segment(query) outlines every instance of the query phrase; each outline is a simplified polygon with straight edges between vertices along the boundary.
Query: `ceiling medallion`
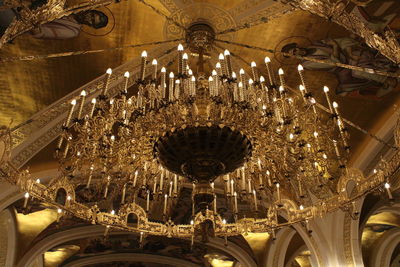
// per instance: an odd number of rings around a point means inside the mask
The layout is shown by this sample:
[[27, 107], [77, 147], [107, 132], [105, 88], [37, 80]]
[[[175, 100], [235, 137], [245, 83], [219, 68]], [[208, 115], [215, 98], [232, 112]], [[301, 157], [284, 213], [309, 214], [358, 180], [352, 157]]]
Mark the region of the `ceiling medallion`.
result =
[[[110, 98], [108, 94], [112, 69], [107, 69], [107, 76], [99, 96], [91, 100], [91, 106], [86, 115], [84, 111], [86, 92], [82, 91], [80, 97], [73, 100], [57, 146], [56, 156], [62, 173], [48, 184], [43, 184], [33, 178], [28, 171], [18, 171], [15, 177], [8, 178], [25, 192], [25, 208], [32, 197], [53, 205], [58, 209], [59, 217], [67, 213], [92, 223], [105, 225], [105, 235], [112, 228], [146, 234], [195, 239], [198, 235], [205, 242], [209, 236], [227, 237], [252, 232], [273, 232], [278, 228], [297, 223], [307, 225], [309, 220], [340, 208], [358, 215], [354, 201], [372, 190], [382, 188], [383, 182], [391, 199], [390, 185], [386, 181], [384, 167], [365, 180], [362, 174], [346, 168], [349, 134], [335, 102], [330, 103], [329, 88], [323, 87], [330, 112], [321, 111], [305, 82], [302, 65], [298, 65], [299, 89], [294, 91], [286, 85], [284, 72], [280, 68], [276, 79], [268, 57], [265, 58], [265, 79], [255, 63], [251, 63], [251, 75], [247, 75], [242, 68], [236, 75], [229, 50], [225, 50], [207, 80], [203, 72], [196, 74], [190, 69], [188, 55], [181, 44], [177, 50], [178, 71], [168, 74], [165, 68], [158, 69], [157, 60], [149, 61], [145, 50], [141, 56], [141, 66], [135, 89], [128, 89], [129, 72], [124, 73], [125, 83], [117, 97]], [[202, 23], [193, 26], [187, 34], [188, 48], [200, 52], [198, 65], [202, 64], [202, 51], [212, 45], [213, 29], [208, 25]], [[174, 214], [185, 212], [184, 206], [189, 206], [189, 212], [181, 222], [174, 219]], [[347, 186], [349, 180], [356, 181], [356, 188], [348, 193]], [[191, 199], [180, 197], [184, 190], [191, 190]], [[284, 214], [286, 221], [278, 220], [278, 214]], [[316, 194], [323, 187], [325, 195]]]

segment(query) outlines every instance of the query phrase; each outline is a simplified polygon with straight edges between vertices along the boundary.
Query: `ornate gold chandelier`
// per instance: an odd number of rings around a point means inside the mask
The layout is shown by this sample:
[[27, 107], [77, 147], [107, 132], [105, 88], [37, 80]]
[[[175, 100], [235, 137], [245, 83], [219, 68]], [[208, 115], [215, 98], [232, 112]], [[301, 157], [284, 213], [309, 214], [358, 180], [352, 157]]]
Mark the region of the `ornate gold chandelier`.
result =
[[[109, 69], [100, 96], [92, 99], [89, 113], [83, 114], [86, 92], [82, 91], [80, 98], [73, 100], [58, 143], [56, 153], [62, 174], [47, 185], [42, 184], [31, 177], [27, 171], [20, 171], [10, 180], [26, 192], [24, 205], [33, 197], [56, 206], [61, 218], [66, 212], [95, 224], [104, 225], [107, 233], [110, 227], [140, 233], [141, 237], [147, 234], [194, 239], [199, 234], [206, 240], [210, 236], [226, 237], [251, 232], [273, 232], [277, 228], [296, 223], [307, 225], [308, 220], [340, 208], [355, 213], [354, 200], [375, 189], [382, 188], [386, 181], [383, 170], [376, 170], [368, 180], [358, 179], [355, 171], [346, 167], [349, 136], [337, 104], [329, 100], [328, 87], [323, 87], [330, 112], [321, 111], [306, 85], [301, 65], [297, 68], [301, 83], [298, 90], [294, 91], [286, 85], [283, 70], [279, 69], [277, 83], [269, 58], [265, 58], [265, 79], [253, 61], [250, 77], [242, 70], [235, 72], [229, 51], [220, 54], [215, 70], [207, 77], [202, 66], [204, 54], [213, 45], [214, 31], [205, 24], [192, 25], [187, 35], [187, 48], [199, 57], [197, 75], [189, 68], [189, 56], [179, 44], [177, 51], [178, 72], [168, 74], [164, 67], [159, 71], [157, 61], [149, 63], [147, 53], [142, 53], [139, 79], [133, 88], [128, 88], [129, 71], [124, 74], [126, 81], [118, 96], [109, 98], [108, 89], [113, 70]], [[170, 217], [182, 199], [180, 194], [184, 188], [191, 191], [189, 221], [176, 222]], [[350, 178], [357, 180], [356, 191], [350, 196], [346, 190], [347, 182]], [[390, 185], [386, 182], [385, 186], [391, 198]], [[278, 214], [284, 214], [285, 220], [278, 219]]]

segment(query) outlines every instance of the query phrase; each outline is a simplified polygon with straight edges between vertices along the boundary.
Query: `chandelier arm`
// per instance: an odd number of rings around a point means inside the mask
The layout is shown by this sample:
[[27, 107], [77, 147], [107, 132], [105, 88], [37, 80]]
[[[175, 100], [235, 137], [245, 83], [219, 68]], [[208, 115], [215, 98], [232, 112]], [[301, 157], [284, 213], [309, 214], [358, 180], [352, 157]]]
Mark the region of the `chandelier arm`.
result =
[[343, 68], [348, 69], [355, 70], [371, 74], [375, 74], [388, 77], [400, 78], [400, 74], [384, 71], [369, 68], [365, 68], [357, 66], [342, 63], [338, 63], [327, 60], [316, 59], [311, 57], [303, 56], [298, 56], [300, 55], [295, 56], [291, 54], [283, 52], [276, 51], [272, 49], [264, 48], [256, 46], [245, 44], [229, 41], [219, 39], [215, 39], [216, 42], [219, 42], [229, 44], [246, 48], [251, 49], [257, 50], [265, 52], [272, 53], [272, 54], [278, 52], [285, 56], [300, 59], [307, 61], [310, 61], [329, 65]]
[[[397, 146], [390, 144], [379, 137], [364, 129], [347, 119], [343, 117], [342, 118], [343, 121], [357, 130], [368, 136], [369, 136], [387, 147], [396, 151], [399, 149]], [[315, 104], [316, 108], [317, 107], [321, 110], [322, 110], [331, 115], [334, 115], [330, 110], [323, 105], [317, 102]], [[291, 91], [299, 96], [301, 96], [301, 93], [297, 90], [291, 87], [286, 85], [287, 88]]]
[[244, 29], [249, 29], [262, 24], [269, 23], [271, 20], [279, 18], [284, 15], [288, 14], [296, 10], [296, 8], [294, 7], [290, 7], [290, 8], [276, 12], [275, 12], [269, 16], [262, 16], [259, 19], [236, 26], [216, 33], [216, 35], [222, 35], [237, 32]]
[[172, 43], [184, 40], [182, 39], [172, 39], [174, 40], [159, 41], [139, 44], [135, 44], [123, 46], [92, 50], [86, 50], [74, 51], [58, 53], [38, 55], [33, 55], [13, 57], [4, 58], [0, 58], [0, 63], [19, 61], [29, 61], [41, 59], [56, 58], [74, 56], [87, 54], [91, 54], [105, 52], [113, 51], [128, 48], [135, 48], [139, 47], [157, 45], [161, 44]]

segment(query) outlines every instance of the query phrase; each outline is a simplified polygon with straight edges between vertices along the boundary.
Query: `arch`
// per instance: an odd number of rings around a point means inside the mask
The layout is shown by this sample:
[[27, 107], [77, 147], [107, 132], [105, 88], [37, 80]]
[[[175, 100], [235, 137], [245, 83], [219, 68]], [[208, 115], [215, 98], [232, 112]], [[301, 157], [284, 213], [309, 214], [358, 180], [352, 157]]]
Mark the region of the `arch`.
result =
[[372, 253], [371, 258], [369, 264], [371, 266], [390, 266], [391, 255], [392, 255], [394, 250], [399, 243], [400, 241], [400, 230], [399, 228], [395, 228], [389, 230], [383, 234], [383, 235], [374, 246], [375, 248]]
[[[90, 226], [84, 226], [70, 229], [50, 235], [46, 237], [39, 241], [35, 244], [29, 249], [15, 266], [18, 267], [22, 267], [29, 266], [34, 259], [46, 251], [60, 244], [68, 242], [73, 240], [103, 235], [104, 231], [104, 226], [96, 225]], [[246, 253], [243, 249], [231, 242], [228, 242], [228, 246], [225, 247], [224, 240], [217, 238], [211, 238], [209, 243], [207, 243], [208, 246], [224, 251], [228, 253], [238, 260], [243, 266], [250, 267], [256, 267], [257, 265], [252, 257]], [[115, 235], [122, 235], [128, 233], [123, 231], [112, 231], [108, 234]]]
[[90, 264], [98, 264], [111, 262], [115, 261], [119, 261], [130, 262], [128, 261], [137, 262], [145, 262], [163, 264], [167, 264], [171, 266], [182, 267], [200, 267], [199, 265], [183, 260], [176, 258], [169, 257], [157, 255], [138, 253], [112, 253], [114, 254], [101, 255], [84, 258], [73, 261], [66, 264], [62, 264], [61, 266], [66, 267], [81, 267], [86, 266]]

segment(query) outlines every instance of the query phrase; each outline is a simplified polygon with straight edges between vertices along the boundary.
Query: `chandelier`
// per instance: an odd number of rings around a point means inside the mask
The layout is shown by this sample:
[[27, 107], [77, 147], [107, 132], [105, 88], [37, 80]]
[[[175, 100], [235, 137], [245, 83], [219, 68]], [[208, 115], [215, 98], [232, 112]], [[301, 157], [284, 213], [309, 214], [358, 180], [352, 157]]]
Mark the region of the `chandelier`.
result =
[[[194, 239], [200, 235], [205, 242], [210, 236], [226, 237], [253, 232], [273, 232], [279, 228], [296, 223], [308, 228], [308, 220], [339, 209], [357, 213], [354, 201], [372, 190], [385, 187], [391, 199], [390, 185], [386, 183], [384, 171], [379, 169], [367, 180], [357, 179], [358, 172], [346, 166], [349, 149], [349, 134], [335, 102], [331, 102], [327, 87], [323, 88], [328, 108], [321, 108], [305, 83], [303, 66], [298, 65], [299, 87], [295, 89], [286, 84], [283, 69], [278, 69], [277, 76], [269, 58], [265, 57], [265, 66], [259, 69], [252, 61], [250, 76], [242, 69], [235, 69], [230, 52], [226, 50], [218, 56], [218, 62], [209, 75], [204, 74], [204, 58], [213, 47], [214, 31], [206, 23], [192, 25], [186, 36], [187, 51], [181, 44], [177, 50], [177, 70], [167, 70], [163, 67], [159, 70], [157, 60], [150, 61], [145, 50], [141, 55], [140, 75], [134, 87], [128, 88], [129, 71], [125, 73], [125, 85], [117, 96], [109, 97], [108, 92], [112, 70], [108, 68], [104, 85], [99, 96], [91, 100], [91, 106], [87, 115], [83, 112], [87, 92], [82, 91], [80, 97], [73, 100], [54, 154], [59, 162], [61, 174], [46, 185], [35, 179], [25, 170], [8, 179], [26, 192], [24, 207], [32, 197], [56, 207], [60, 218], [67, 213], [95, 224], [105, 225], [105, 235], [110, 229], [120, 229], [140, 233], [141, 238], [147, 234]], [[185, 221], [174, 221], [172, 215], [183, 202], [191, 207]], [[355, 193], [349, 195], [346, 188], [349, 178], [357, 180]], [[196, 73], [189, 67], [189, 57], [197, 57]], [[188, 190], [192, 196], [186, 199], [181, 197], [182, 190]]]

